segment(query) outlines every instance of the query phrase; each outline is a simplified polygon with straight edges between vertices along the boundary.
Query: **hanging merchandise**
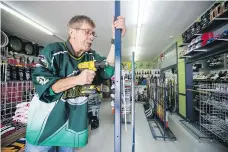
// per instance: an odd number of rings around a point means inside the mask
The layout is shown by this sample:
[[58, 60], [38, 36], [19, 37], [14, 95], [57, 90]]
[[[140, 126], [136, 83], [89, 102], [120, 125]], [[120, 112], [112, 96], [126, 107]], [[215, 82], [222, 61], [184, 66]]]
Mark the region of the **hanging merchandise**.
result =
[[[130, 119], [131, 111], [132, 102], [131, 89], [131, 76], [131, 72], [124, 70], [121, 72], [123, 76], [121, 76], [121, 115], [122, 123], [125, 123], [125, 129], [127, 132], [127, 124], [131, 123]], [[112, 82], [111, 91], [111, 96], [112, 100], [111, 102], [112, 112], [114, 115], [115, 111], [115, 78], [114, 76], [111, 78]]]
[[10, 36], [9, 39], [9, 47], [10, 51], [17, 52], [17, 53], [21, 53], [22, 52], [23, 44], [22, 40], [15, 36]]
[[7, 126], [1, 125], [1, 137], [4, 138], [11, 134], [15, 132], [16, 130], [15, 126], [11, 125], [5, 125]]
[[[176, 138], [172, 132], [169, 128], [168, 121], [168, 116], [169, 114], [167, 104], [168, 106], [168, 91], [167, 86], [163, 79], [155, 77], [152, 77], [149, 82], [151, 83], [148, 86], [149, 91], [150, 91], [148, 95], [149, 99], [149, 102], [147, 110], [145, 105], [145, 112], [151, 131], [152, 129], [152, 134], [154, 138], [155, 139], [159, 138], [163, 138], [164, 142], [167, 139], [176, 140]], [[154, 131], [157, 130], [154, 128], [160, 128], [158, 129], [163, 131], [162, 132], [158, 132]]]
[[165, 84], [167, 88], [167, 108], [169, 112], [174, 113], [172, 112], [177, 112], [177, 93], [178, 95], [177, 90], [178, 92], [177, 87], [177, 74], [175, 68], [172, 68], [172, 69], [164, 71], [165, 77]]
[[[25, 50], [23, 48], [23, 44], [22, 40], [15, 36], [9, 36], [9, 42], [7, 46], [5, 41], [5, 44], [3, 45], [3, 38], [2, 41], [2, 46], [6, 46], [1, 48], [1, 59], [2, 59], [0, 64], [1, 68], [1, 104], [2, 102], [1, 109], [1, 126], [8, 127], [5, 131], [1, 130], [2, 140], [2, 145], [6, 146], [11, 143], [9, 143], [9, 138], [13, 138], [17, 137], [20, 138], [18, 132], [21, 132], [20, 136], [25, 134], [25, 127], [27, 122], [28, 106], [30, 101], [34, 94], [34, 89], [33, 84], [31, 81], [31, 77], [32, 71], [35, 66], [37, 62], [37, 58], [31, 55], [31, 51], [29, 46], [25, 47]], [[28, 52], [26, 55], [22, 53], [26, 53], [22, 51]], [[2, 152], [6, 149], [2, 148]], [[21, 106], [25, 104], [27, 106]]]
[[30, 42], [26, 42], [25, 44], [24, 42], [24, 49], [26, 54], [29, 55], [33, 55], [35, 51], [35, 49], [34, 45]]
[[112, 102], [111, 100], [112, 114], [116, 113], [115, 112], [115, 107], [114, 109], [115, 101], [114, 103], [115, 97], [115, 79], [114, 75], [111, 79], [112, 83], [111, 88], [111, 96]]
[[16, 106], [17, 110], [15, 111], [15, 115], [12, 117], [14, 122], [25, 124], [27, 123], [28, 117], [28, 112], [30, 105], [30, 103], [28, 102], [23, 102], [21, 103], [20, 103]]
[[127, 123], [130, 123], [129, 118], [130, 120], [131, 110], [131, 97], [132, 99], [131, 94], [131, 81], [127, 76], [123, 76], [122, 84], [121, 86], [122, 98], [121, 96], [122, 100], [121, 99], [122, 105], [121, 109], [122, 117], [122, 122], [126, 123], [125, 124], [125, 129], [127, 132]]
[[9, 42], [8, 36], [2, 31], [1, 32], [1, 48], [3, 48], [7, 46]]

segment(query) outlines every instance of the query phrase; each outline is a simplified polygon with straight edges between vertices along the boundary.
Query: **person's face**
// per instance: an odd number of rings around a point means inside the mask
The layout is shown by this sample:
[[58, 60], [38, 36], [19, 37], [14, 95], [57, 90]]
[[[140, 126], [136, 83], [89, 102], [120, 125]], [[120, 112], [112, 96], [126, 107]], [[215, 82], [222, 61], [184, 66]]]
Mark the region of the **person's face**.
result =
[[85, 23], [84, 22], [80, 28], [75, 28], [71, 34], [71, 38], [73, 43], [75, 43], [75, 45], [79, 48], [80, 54], [84, 52], [89, 51], [92, 45], [92, 43], [96, 35], [95, 34], [95, 29], [89, 24]]

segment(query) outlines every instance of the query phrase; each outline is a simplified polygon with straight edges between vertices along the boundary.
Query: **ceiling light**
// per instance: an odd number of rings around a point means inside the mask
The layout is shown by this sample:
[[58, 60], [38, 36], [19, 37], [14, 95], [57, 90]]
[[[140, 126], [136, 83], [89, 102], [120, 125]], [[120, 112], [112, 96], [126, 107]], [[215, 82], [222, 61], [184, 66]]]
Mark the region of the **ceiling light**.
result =
[[138, 13], [137, 20], [137, 26], [136, 41], [135, 52], [138, 52], [139, 47], [140, 37], [142, 22], [144, 20], [142, 20], [144, 13], [145, 8], [145, 4], [146, 0], [138, 0], [138, 11], [137, 15]]
[[46, 33], [46, 34], [53, 35], [53, 33], [48, 30], [32, 20], [18, 12], [14, 10], [8, 6], [2, 3], [0, 3], [0, 5], [1, 9], [2, 9], [21, 19], [26, 22], [42, 31]]
[[173, 36], [168, 36], [171, 38], [173, 38]]

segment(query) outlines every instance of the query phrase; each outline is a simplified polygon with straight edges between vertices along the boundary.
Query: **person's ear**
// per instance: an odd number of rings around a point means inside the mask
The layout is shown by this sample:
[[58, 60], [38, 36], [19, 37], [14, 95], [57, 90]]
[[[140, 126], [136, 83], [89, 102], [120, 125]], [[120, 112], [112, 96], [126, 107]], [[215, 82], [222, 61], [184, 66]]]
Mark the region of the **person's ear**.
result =
[[77, 32], [73, 29], [70, 29], [70, 37], [74, 39], [75, 39], [75, 32]]

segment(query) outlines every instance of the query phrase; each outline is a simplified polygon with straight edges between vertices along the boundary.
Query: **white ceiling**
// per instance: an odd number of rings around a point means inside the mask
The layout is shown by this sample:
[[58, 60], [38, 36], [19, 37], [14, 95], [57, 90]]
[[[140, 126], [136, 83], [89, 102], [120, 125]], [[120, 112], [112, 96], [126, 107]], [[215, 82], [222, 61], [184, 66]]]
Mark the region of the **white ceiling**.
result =
[[[92, 47], [102, 55], [106, 56], [108, 53], [110, 45], [111, 31], [111, 21], [114, 14], [114, 1], [33, 1], [6, 1], [5, 3], [25, 15], [31, 18], [51, 31], [57, 36], [66, 39], [67, 37], [66, 26], [71, 17], [80, 14], [86, 15], [92, 18], [95, 22], [97, 27], [96, 29], [98, 37], [94, 42]], [[193, 21], [212, 5], [213, 1], [155, 1], [147, 0], [143, 18], [142, 31], [141, 30], [139, 52], [136, 52], [136, 60], [151, 60], [161, 52], [180, 35], [184, 30], [188, 28]], [[39, 44], [45, 45], [51, 42], [60, 41], [62, 40], [54, 36], [50, 36], [42, 32], [4, 11], [1, 11], [1, 25], [2, 29], [10, 32]], [[131, 51], [134, 49], [136, 41], [136, 37], [137, 11], [136, 0], [130, 1], [121, 1], [121, 15], [125, 17], [128, 31], [122, 42], [122, 60], [131, 60]], [[168, 37], [173, 35], [173, 38]]]

